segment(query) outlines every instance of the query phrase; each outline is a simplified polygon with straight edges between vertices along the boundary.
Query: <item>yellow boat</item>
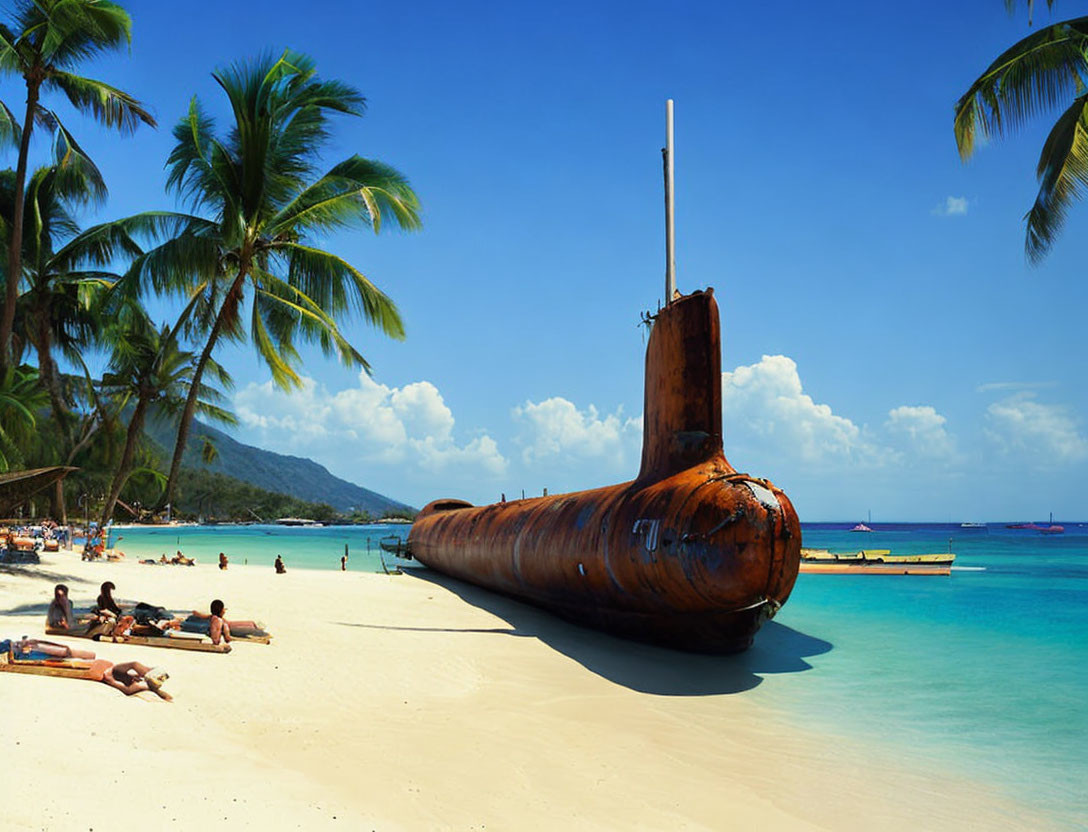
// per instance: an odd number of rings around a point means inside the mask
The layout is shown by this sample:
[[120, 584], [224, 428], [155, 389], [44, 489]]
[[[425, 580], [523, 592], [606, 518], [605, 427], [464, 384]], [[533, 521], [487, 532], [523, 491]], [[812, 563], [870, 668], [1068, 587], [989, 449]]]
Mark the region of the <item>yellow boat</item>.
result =
[[863, 550], [853, 553], [835, 553], [825, 550], [802, 548], [800, 569], [801, 573], [891, 574], [938, 575], [949, 575], [956, 555], [950, 553], [901, 555], [892, 555], [890, 550]]

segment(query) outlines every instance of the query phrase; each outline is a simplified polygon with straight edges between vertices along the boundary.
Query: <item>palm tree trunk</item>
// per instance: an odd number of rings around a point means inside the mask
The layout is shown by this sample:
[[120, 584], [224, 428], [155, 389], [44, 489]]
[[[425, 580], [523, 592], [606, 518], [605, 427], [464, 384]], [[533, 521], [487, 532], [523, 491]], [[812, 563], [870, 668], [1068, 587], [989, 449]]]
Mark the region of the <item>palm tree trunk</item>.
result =
[[30, 140], [39, 94], [39, 84], [27, 80], [27, 103], [17, 164], [11, 238], [9, 244], [7, 281], [4, 306], [0, 320], [0, 374], [13, 363], [13, 347], [12, 340], [16, 302], [21, 273], [21, 253], [24, 219], [24, 192]]
[[35, 317], [38, 329], [35, 346], [38, 354], [39, 374], [43, 386], [49, 395], [53, 416], [66, 440], [71, 444], [72, 438], [69, 434], [69, 411], [61, 390], [60, 379], [56, 363], [51, 356], [52, 333], [48, 314], [39, 309]]
[[53, 518], [62, 526], [67, 525], [67, 516], [63, 479], [56, 481], [50, 513]]
[[126, 438], [126, 442], [118, 468], [113, 480], [104, 508], [99, 527], [103, 530], [111, 517], [121, 491], [129, 474], [137, 442], [143, 428], [148, 400], [142, 396], [138, 401], [131, 418]]
[[159, 509], [172, 503], [180, 471], [182, 459], [187, 443], [198, 400], [202, 376], [226, 321], [227, 311], [233, 304], [236, 295], [240, 293], [249, 267], [242, 265], [238, 275], [224, 299], [203, 351], [199, 359], [190, 383], [190, 388], [180, 422], [171, 465], [164, 493], [160, 501]]

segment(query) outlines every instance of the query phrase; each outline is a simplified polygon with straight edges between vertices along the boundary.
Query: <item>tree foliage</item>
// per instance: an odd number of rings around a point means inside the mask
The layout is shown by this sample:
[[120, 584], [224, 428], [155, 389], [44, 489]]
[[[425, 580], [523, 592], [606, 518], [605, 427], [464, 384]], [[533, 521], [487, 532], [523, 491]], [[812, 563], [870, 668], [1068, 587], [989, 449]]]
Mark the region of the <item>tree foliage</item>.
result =
[[[1018, 130], [1037, 118], [1060, 111], [1041, 152], [1036, 171], [1039, 187], [1035, 201], [1025, 217], [1027, 225], [1025, 247], [1029, 261], [1038, 262], [1047, 254], [1063, 227], [1071, 204], [1084, 197], [1088, 184], [1088, 16], [1047, 25], [1018, 42], [997, 57], [955, 104], [954, 133], [962, 160], [971, 158], [980, 140], [1002, 137]], [[1006, 0], [1006, 6], [1012, 11], [1017, 3]]]

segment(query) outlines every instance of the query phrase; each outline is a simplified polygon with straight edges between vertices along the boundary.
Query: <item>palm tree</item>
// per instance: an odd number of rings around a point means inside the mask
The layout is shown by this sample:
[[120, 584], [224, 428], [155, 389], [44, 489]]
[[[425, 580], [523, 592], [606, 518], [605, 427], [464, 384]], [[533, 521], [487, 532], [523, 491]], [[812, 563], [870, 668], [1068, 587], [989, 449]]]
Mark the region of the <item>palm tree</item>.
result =
[[[189, 323], [189, 333], [204, 340], [193, 378], [197, 384], [221, 339], [240, 340], [245, 336], [248, 305], [248, 334], [276, 384], [285, 390], [300, 385], [296, 339], [319, 344], [326, 354], [336, 353], [345, 364], [370, 368], [364, 358], [342, 335], [338, 323], [354, 311], [391, 338], [403, 338], [403, 325], [394, 303], [351, 263], [317, 245], [313, 238], [339, 229], [363, 226], [377, 232], [388, 220], [405, 231], [420, 228], [419, 201], [405, 178], [392, 167], [354, 155], [317, 176], [317, 156], [327, 139], [330, 114], [362, 115], [365, 101], [357, 91], [341, 82], [320, 80], [309, 57], [287, 50], [280, 58], [265, 57], [212, 73], [231, 104], [233, 123], [224, 137], [216, 133], [215, 125], [194, 96], [188, 114], [174, 127], [175, 146], [168, 159], [168, 188], [190, 203], [193, 214], [147, 213], [99, 227], [97, 231], [104, 255], [115, 247], [131, 251], [133, 235], [152, 235], [163, 242], [136, 259], [118, 288], [122, 295], [148, 291], [183, 291], [199, 299]], [[180, 421], [163, 505], [172, 500], [196, 405], [195, 386]]]
[[[1038, 262], [1045, 256], [1063, 226], [1069, 206], [1088, 190], [1088, 16], [1046, 26], [1012, 46], [997, 58], [958, 101], [955, 107], [954, 131], [961, 158], [965, 161], [971, 157], [980, 138], [985, 140], [1015, 131], [1040, 113], [1065, 107], [1043, 145], [1037, 169], [1040, 185], [1035, 202], [1027, 214], [1026, 251], [1029, 261]], [[1006, 0], [1006, 5], [1012, 12], [1016, 0]]]
[[[54, 128], [65, 144], [81, 153], [74, 138], [54, 114], [39, 103], [43, 91], [60, 91], [77, 110], [90, 115], [106, 126], [130, 133], [141, 121], [154, 127], [155, 121], [137, 100], [125, 92], [100, 81], [80, 76], [72, 71], [80, 62], [131, 43], [131, 19], [123, 7], [108, 0], [18, 0], [11, 27], [0, 25], [0, 70], [22, 76], [27, 92], [25, 116], [23, 120], [15, 179], [14, 212], [10, 235], [5, 301], [0, 321], [0, 371], [10, 365], [12, 352], [11, 343], [16, 299], [22, 271], [21, 267], [25, 187], [30, 141], [35, 121]], [[5, 121], [10, 118], [0, 115], [0, 135]]]
[[[96, 169], [90, 177], [86, 169], [55, 165], [34, 171], [25, 194], [25, 215], [28, 219], [23, 238], [23, 282], [28, 288], [19, 296], [14, 330], [22, 342], [36, 349], [41, 380], [49, 396], [54, 419], [63, 434], [70, 440], [70, 409], [53, 353], [57, 348], [74, 364], [80, 363], [82, 351], [96, 339], [97, 319], [89, 305], [94, 290], [108, 287], [118, 276], [108, 272], [75, 267], [87, 255], [78, 236], [79, 228], [71, 212], [76, 206], [94, 200], [100, 180]], [[0, 171], [0, 219], [11, 221], [14, 205], [14, 171]]]
[[198, 409], [201, 414], [226, 423], [233, 423], [234, 417], [214, 403], [222, 397], [216, 390], [194, 381], [194, 354], [178, 348], [178, 326], [155, 328], [141, 308], [128, 307], [109, 336], [115, 345], [108, 370], [103, 374], [102, 385], [107, 392], [125, 399], [133, 407], [126, 434], [124, 447], [104, 505], [100, 528], [110, 520], [119, 495], [132, 471], [132, 463], [149, 412], [164, 416], [175, 416], [181, 411], [190, 392], [194, 390]]

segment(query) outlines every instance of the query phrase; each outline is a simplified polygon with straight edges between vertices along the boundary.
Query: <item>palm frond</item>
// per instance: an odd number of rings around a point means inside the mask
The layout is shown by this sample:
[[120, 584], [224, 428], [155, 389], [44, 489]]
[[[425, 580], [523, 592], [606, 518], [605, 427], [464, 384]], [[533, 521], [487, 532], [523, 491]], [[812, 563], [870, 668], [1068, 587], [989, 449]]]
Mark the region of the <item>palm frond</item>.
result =
[[124, 133], [131, 133], [142, 123], [155, 128], [156, 121], [151, 113], [135, 98], [122, 90], [100, 81], [61, 71], [54, 71], [47, 76], [44, 86], [57, 89], [64, 93], [72, 105], [79, 111], [90, 115], [105, 126], [114, 128]]
[[269, 221], [269, 235], [274, 236], [290, 230], [301, 232], [309, 228], [332, 229], [359, 224], [369, 225], [378, 233], [384, 218], [388, 218], [403, 230], [412, 231], [421, 228], [419, 200], [407, 179], [390, 165], [354, 155], [332, 168], [326, 175], [299, 194]]
[[1000, 55], [971, 86], [955, 105], [954, 132], [961, 158], [965, 160], [971, 157], [978, 139], [1004, 135], [1021, 127], [1034, 116], [1057, 109], [1078, 92], [1088, 77], [1088, 17], [1082, 17], [1046, 27], [1023, 39]]
[[1072, 105], [1061, 115], [1048, 136], [1043, 148], [1037, 168], [1040, 186], [1035, 202], [1025, 218], [1027, 222], [1026, 252], [1030, 261], [1037, 262], [1043, 258], [1063, 226], [1071, 203], [1084, 197], [1088, 190], [1088, 93], [1075, 99]]
[[4, 102], [0, 101], [0, 144], [9, 144], [16, 147], [20, 144], [22, 131], [19, 123], [15, 116]]
[[57, 170], [58, 179], [62, 181], [61, 188], [72, 197], [80, 196], [81, 201], [94, 202], [103, 202], [107, 196], [107, 189], [100, 171], [94, 163], [59, 119], [52, 113], [55, 125], [53, 149], [53, 163]]
[[251, 334], [259, 355], [270, 369], [273, 382], [282, 389], [287, 390], [301, 386], [301, 378], [290, 365], [290, 361], [297, 358], [297, 353], [288, 345], [275, 343], [269, 333], [261, 314], [261, 304], [254, 302], [251, 319]]
[[289, 282], [333, 314], [342, 306], [341, 296], [345, 299], [347, 306], [361, 313], [365, 320], [388, 336], [400, 340], [405, 336], [403, 322], [394, 302], [357, 269], [341, 257], [319, 249], [297, 243], [288, 243], [283, 246], [289, 257]]

